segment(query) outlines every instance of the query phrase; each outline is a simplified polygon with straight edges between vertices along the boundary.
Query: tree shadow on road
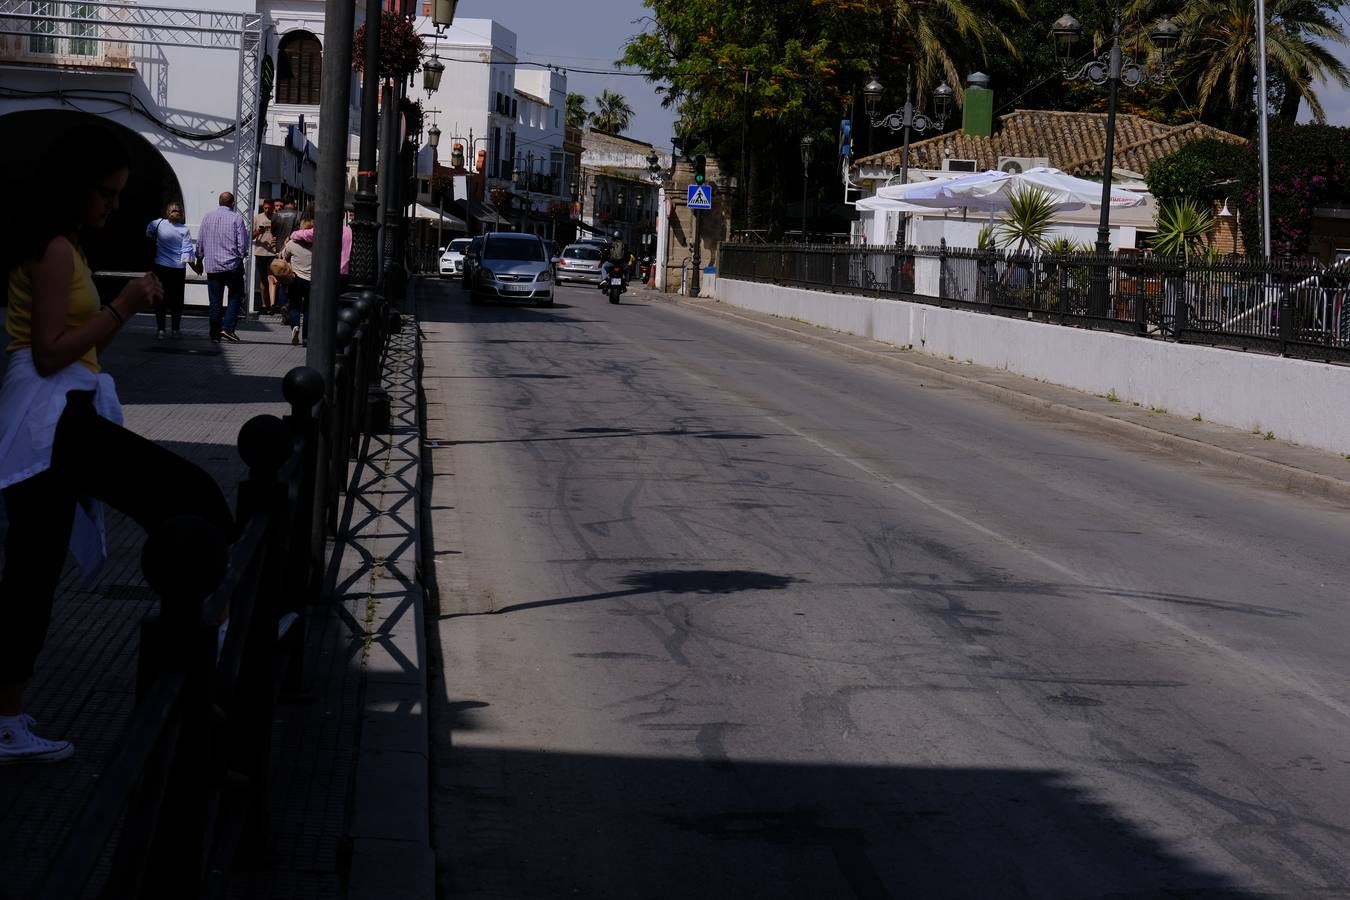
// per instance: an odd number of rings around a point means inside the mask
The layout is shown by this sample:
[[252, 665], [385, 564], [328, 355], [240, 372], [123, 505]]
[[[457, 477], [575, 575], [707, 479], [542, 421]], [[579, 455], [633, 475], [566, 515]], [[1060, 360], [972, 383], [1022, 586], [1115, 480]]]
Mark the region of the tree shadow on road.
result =
[[771, 591], [782, 590], [803, 580], [794, 577], [764, 572], [737, 570], [660, 570], [632, 573], [619, 579], [619, 583], [625, 585], [624, 589], [521, 603], [481, 612], [454, 613], [441, 616], [442, 620], [470, 617], [502, 615], [536, 609], [585, 603], [600, 600], [662, 594], [698, 594], [705, 595], [728, 594], [750, 591]]

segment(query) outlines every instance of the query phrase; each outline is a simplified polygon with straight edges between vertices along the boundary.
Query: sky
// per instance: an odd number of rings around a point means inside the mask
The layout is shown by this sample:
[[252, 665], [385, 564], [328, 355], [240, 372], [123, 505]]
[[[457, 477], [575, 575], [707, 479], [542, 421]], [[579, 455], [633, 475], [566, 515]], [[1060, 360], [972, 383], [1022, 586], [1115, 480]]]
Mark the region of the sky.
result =
[[611, 69], [630, 36], [644, 29], [641, 20], [649, 13], [640, 0], [590, 0], [586, 2], [564, 2], [549, 0], [459, 0], [455, 18], [491, 18], [518, 35], [517, 55], [521, 59], [549, 63], [568, 70], [568, 91], [584, 94], [591, 102], [604, 88], [625, 95], [635, 114], [626, 135], [669, 149], [675, 117], [675, 111], [662, 108], [654, 85], [641, 76], [624, 74], [594, 75], [572, 71], [572, 67], [598, 70]]
[[[493, 18], [517, 34], [519, 58], [550, 63], [563, 68], [610, 69], [629, 37], [644, 28], [643, 20], [649, 13], [640, 0], [592, 0], [583, 4], [544, 0], [460, 0], [457, 16], [468, 18]], [[627, 135], [664, 147], [670, 147], [675, 111], [662, 108], [653, 84], [640, 76], [623, 74], [597, 75], [568, 71], [569, 90], [593, 98], [606, 88], [624, 95], [636, 113]], [[1350, 91], [1335, 85], [1320, 85], [1318, 91], [1330, 124], [1350, 127]], [[1350, 66], [1350, 47], [1341, 45], [1331, 48], [1340, 60]], [[1301, 109], [1300, 121], [1310, 120], [1306, 104]], [[1350, 5], [1341, 9], [1350, 29]]]

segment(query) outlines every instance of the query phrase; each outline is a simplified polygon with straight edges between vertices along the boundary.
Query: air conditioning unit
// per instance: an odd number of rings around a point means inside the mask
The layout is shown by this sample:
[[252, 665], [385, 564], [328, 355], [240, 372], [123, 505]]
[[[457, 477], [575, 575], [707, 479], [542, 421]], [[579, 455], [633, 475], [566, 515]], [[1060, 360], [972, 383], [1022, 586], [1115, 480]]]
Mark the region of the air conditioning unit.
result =
[[1047, 157], [1021, 157], [1011, 156], [999, 158], [998, 167], [999, 171], [1010, 174], [1018, 174], [1035, 167], [1044, 167], [1050, 165]]
[[978, 172], [978, 161], [971, 159], [960, 159], [944, 158], [942, 166], [942, 171], [962, 172]]

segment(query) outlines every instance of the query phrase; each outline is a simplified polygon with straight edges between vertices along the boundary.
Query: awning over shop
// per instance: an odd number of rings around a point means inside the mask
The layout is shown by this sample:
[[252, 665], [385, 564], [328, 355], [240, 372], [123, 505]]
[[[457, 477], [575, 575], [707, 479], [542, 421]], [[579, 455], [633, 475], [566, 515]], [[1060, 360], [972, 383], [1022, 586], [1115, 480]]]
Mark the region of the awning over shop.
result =
[[447, 211], [443, 212], [419, 203], [415, 207], [415, 217], [434, 221], [440, 219], [449, 227], [466, 231], [467, 227], [464, 220]]

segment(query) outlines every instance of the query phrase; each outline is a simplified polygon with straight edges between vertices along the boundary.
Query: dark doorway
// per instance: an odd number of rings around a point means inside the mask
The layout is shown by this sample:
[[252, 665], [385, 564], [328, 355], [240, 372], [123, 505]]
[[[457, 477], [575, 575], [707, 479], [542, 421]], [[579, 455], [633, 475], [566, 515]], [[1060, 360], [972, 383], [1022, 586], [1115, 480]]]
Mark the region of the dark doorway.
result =
[[[139, 134], [106, 118], [69, 110], [47, 109], [15, 112], [0, 118], [0, 171], [22, 173], [39, 171], [39, 158], [51, 140], [79, 125], [97, 123], [113, 134], [131, 159], [130, 177], [119, 206], [104, 229], [86, 235], [82, 244], [94, 272], [139, 272], [149, 269], [152, 255], [145, 233], [147, 224], [162, 214], [165, 205], [172, 200], [182, 201], [182, 193], [176, 174], [160, 153]], [[90, 147], [89, 154], [97, 154], [99, 149]]]

